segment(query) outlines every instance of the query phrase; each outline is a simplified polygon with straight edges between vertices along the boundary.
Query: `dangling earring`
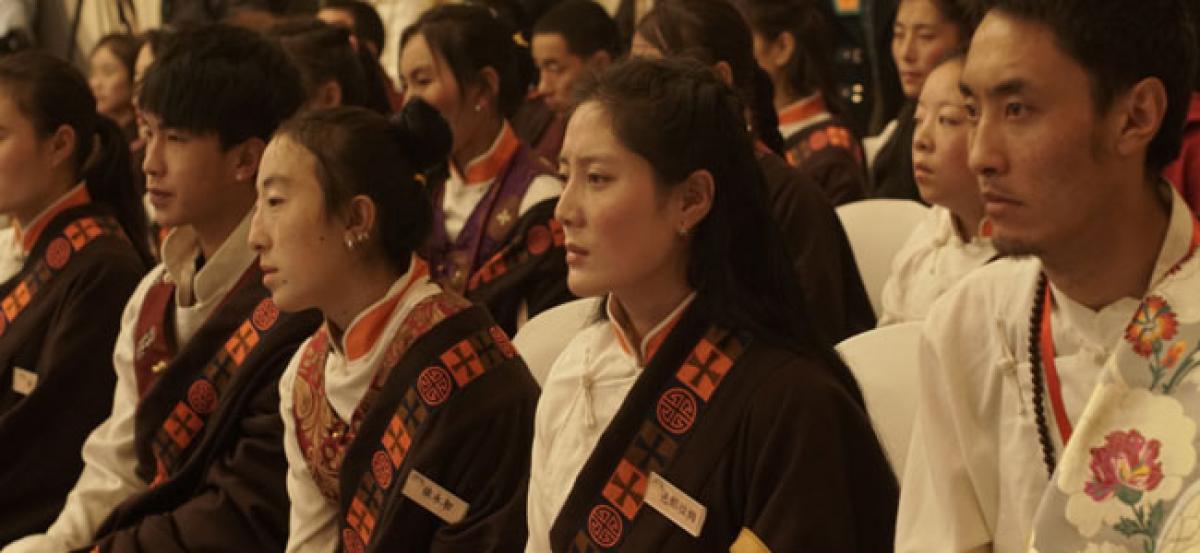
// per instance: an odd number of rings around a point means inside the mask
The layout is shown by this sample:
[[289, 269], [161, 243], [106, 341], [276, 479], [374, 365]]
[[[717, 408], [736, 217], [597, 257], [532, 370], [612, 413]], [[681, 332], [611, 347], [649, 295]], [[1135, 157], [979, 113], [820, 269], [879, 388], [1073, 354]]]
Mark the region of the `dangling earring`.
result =
[[356, 249], [356, 244], [355, 240], [351, 237], [347, 237], [345, 240], [345, 244], [348, 250], [352, 251]]

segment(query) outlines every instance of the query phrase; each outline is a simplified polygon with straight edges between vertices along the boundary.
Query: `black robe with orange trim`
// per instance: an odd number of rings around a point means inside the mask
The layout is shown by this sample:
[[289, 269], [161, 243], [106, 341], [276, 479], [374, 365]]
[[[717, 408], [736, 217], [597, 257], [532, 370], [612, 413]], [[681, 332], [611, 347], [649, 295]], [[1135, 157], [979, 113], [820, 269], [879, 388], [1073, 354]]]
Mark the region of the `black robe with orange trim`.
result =
[[283, 426], [279, 414], [278, 380], [298, 346], [317, 329], [321, 316], [314, 310], [291, 315], [277, 311], [261, 281], [261, 274], [255, 266], [248, 284], [236, 288], [173, 359], [143, 397], [136, 412], [135, 435], [138, 475], [151, 485], [150, 489], [126, 500], [113, 511], [98, 531], [94, 551], [115, 552], [231, 551], [282, 551], [286, 541], [290, 506], [285, 485], [287, 463], [283, 449]]
[[[107, 209], [94, 203], [67, 209], [51, 219], [39, 236], [22, 270], [0, 286], [3, 310], [0, 314], [0, 438], [7, 451], [0, 459], [0, 545], [30, 534], [42, 532], [53, 522], [84, 466], [79, 451], [86, 437], [110, 412], [115, 381], [111, 356], [125, 303], [147, 269]], [[32, 392], [17, 391], [30, 373], [37, 376]]]
[[[340, 475], [339, 532], [342, 552], [458, 551], [475, 553], [524, 551], [526, 498], [538, 386], [502, 330], [482, 307], [471, 306], [447, 317], [412, 343], [389, 374], [348, 451]], [[463, 519], [450, 524], [402, 493], [411, 472], [415, 470], [470, 505]]]
[[813, 179], [833, 205], [837, 206], [863, 199], [866, 176], [862, 150], [857, 138], [843, 122], [835, 117], [803, 129], [785, 138], [785, 152], [788, 163], [797, 168]]
[[[553, 552], [727, 552], [735, 541], [752, 551], [805, 552], [891, 552], [899, 488], [864, 410], [844, 383], [819, 361], [740, 332], [731, 332], [711, 323], [700, 300], [687, 309], [636, 381], [581, 470], [550, 532]], [[697, 538], [681, 528], [647, 502], [651, 474], [657, 474], [707, 510]], [[687, 505], [687, 517], [698, 520], [699, 509]]]
[[810, 320], [824, 333], [827, 340], [834, 344], [851, 336], [875, 328], [876, 319], [845, 232], [837, 215], [829, 201], [812, 180], [773, 154], [763, 152], [757, 156], [766, 181], [771, 208], [784, 239], [784, 245], [791, 255], [797, 276], [802, 285]]

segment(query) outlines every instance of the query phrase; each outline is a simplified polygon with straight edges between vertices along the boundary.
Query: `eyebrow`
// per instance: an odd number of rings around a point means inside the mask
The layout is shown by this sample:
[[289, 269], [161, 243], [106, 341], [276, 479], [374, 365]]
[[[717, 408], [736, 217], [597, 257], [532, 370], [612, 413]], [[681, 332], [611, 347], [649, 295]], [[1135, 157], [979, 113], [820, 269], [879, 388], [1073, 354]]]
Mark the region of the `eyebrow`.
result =
[[[600, 162], [609, 162], [613, 160], [613, 156], [603, 155], [590, 155], [586, 156], [581, 156], [574, 161], [579, 164], [586, 164]], [[570, 160], [565, 157], [560, 157], [559, 162], [560, 165], [565, 164], [569, 164], [571, 160]]]
[[[1006, 96], [1020, 93], [1026, 90], [1028, 84], [1025, 80], [1018, 78], [1004, 80], [993, 86], [985, 94], [991, 97]], [[964, 96], [971, 97], [975, 96], [973, 90], [964, 82], [960, 81], [959, 86], [960, 91]]]
[[263, 179], [262, 189], [275, 186], [285, 186], [291, 183], [291, 179], [282, 175], [269, 175]]

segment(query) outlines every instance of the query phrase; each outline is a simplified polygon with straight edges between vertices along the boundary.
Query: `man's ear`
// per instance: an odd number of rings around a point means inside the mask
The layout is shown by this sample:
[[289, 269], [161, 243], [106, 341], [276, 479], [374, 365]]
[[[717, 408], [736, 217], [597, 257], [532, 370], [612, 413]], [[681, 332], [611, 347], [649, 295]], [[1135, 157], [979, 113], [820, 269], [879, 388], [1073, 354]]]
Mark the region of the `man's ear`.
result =
[[261, 138], [256, 137], [252, 137], [234, 147], [236, 151], [234, 153], [234, 175], [237, 181], [242, 182], [244, 181], [253, 182], [259, 166], [266, 144]]
[[78, 138], [73, 127], [65, 124], [59, 126], [54, 133], [49, 139], [48, 144], [50, 150], [51, 160], [52, 164], [57, 167], [65, 163], [68, 164], [72, 162], [78, 143]]
[[605, 50], [601, 49], [592, 54], [586, 61], [586, 65], [593, 71], [598, 72], [602, 71], [608, 67], [612, 62], [612, 56]]
[[342, 105], [343, 91], [339, 83], [336, 80], [332, 79], [317, 87], [312, 98], [309, 103], [310, 107], [314, 109], [319, 109], [336, 107]]
[[1134, 156], [1148, 149], [1162, 125], [1168, 103], [1168, 96], [1164, 85], [1161, 80], [1155, 77], [1147, 77], [1136, 84], [1123, 96], [1114, 103], [1114, 109], [1121, 110], [1114, 114], [1117, 118], [1118, 132], [1116, 139], [1116, 152], [1122, 156]]

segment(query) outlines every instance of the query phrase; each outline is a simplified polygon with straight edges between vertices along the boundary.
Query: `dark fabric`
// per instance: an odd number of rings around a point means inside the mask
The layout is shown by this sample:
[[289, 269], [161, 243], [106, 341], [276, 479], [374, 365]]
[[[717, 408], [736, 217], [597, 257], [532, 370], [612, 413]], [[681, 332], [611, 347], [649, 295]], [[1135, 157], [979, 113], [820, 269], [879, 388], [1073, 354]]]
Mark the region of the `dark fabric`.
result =
[[[585, 464], [550, 532], [553, 551], [726, 552], [744, 527], [754, 532], [772, 551], [891, 552], [899, 488], [866, 414], [828, 368], [815, 360], [711, 325], [698, 301], [689, 308], [634, 385]], [[653, 471], [708, 509], [699, 537], [692, 537], [643, 501], [646, 480]], [[694, 408], [669, 411], [663, 405], [691, 404]], [[633, 495], [619, 493], [630, 484]]]
[[832, 344], [875, 327], [875, 317], [845, 232], [830, 202], [813, 181], [773, 154], [760, 153], [758, 160], [766, 181], [771, 208], [784, 238], [784, 244], [791, 256], [797, 276], [803, 288], [809, 316], [815, 328], [823, 330], [825, 339]]
[[[110, 412], [115, 380], [111, 356], [125, 303], [147, 269], [125, 237], [113, 234], [96, 238], [79, 251], [74, 252], [58, 274], [38, 290], [16, 320], [4, 326], [0, 339], [0, 437], [8, 446], [0, 461], [0, 545], [30, 534], [42, 532], [54, 521], [83, 467], [79, 451], [85, 438]], [[46, 256], [49, 243], [60, 238], [66, 225], [83, 217], [102, 217], [108, 213], [101, 207], [91, 204], [64, 211], [47, 224], [22, 271], [0, 286], [0, 297], [7, 297]], [[27, 397], [11, 389], [16, 366], [37, 374], [37, 385]]]
[[867, 196], [871, 198], [884, 198], [905, 199], [924, 203], [919, 193], [913, 172], [912, 147], [915, 130], [915, 103], [910, 102], [904, 106], [897, 118], [897, 127], [887, 143], [882, 146], [873, 164], [871, 179], [868, 185]]
[[514, 131], [523, 143], [530, 145], [536, 155], [554, 167], [558, 165], [558, 158], [565, 136], [566, 118], [557, 116], [554, 112], [550, 110], [540, 98], [531, 98], [524, 102], [513, 117], [511, 123]]
[[[456, 313], [435, 326], [410, 346], [391, 373], [348, 453], [341, 474], [341, 533], [344, 551], [364, 550], [346, 545], [345, 539], [358, 540], [360, 526], [348, 522], [375, 497], [382, 497], [382, 503], [370, 509], [377, 514], [373, 532], [365, 544], [365, 551], [459, 551], [464, 552], [523, 551], [526, 537], [525, 510], [534, 416], [539, 390], [529, 371], [485, 310], [475, 307]], [[414, 469], [470, 504], [465, 519], [450, 525], [400, 493], [407, 477]], [[406, 448], [398, 448], [391, 439], [401, 425], [412, 440]], [[430, 389], [431, 371], [440, 374], [447, 387]], [[399, 466], [387, 462], [399, 455]]]
[[[167, 476], [147, 491], [130, 498], [116, 508], [96, 535], [101, 552], [235, 551], [282, 551], [287, 540], [289, 505], [285, 484], [286, 462], [282, 445], [283, 426], [278, 411], [278, 380], [300, 343], [315, 331], [320, 321], [319, 312], [309, 311], [296, 314], [277, 313], [278, 319], [236, 370], [201, 433], [168, 468]], [[269, 295], [259, 279], [234, 291], [188, 342], [143, 399], [136, 415], [136, 448], [139, 460], [138, 473], [148, 482], [158, 472], [153, 443], [170, 414], [184, 402], [191, 402], [191, 387], [209, 362], [227, 348], [233, 333], [261, 312], [257, 309]]]
[[863, 199], [866, 175], [863, 163], [863, 153], [857, 136], [839, 119], [834, 118], [805, 128], [786, 138], [785, 147], [788, 162], [812, 178], [835, 207], [840, 205]]

